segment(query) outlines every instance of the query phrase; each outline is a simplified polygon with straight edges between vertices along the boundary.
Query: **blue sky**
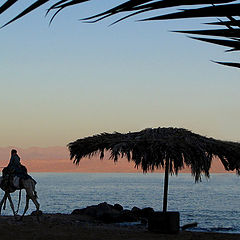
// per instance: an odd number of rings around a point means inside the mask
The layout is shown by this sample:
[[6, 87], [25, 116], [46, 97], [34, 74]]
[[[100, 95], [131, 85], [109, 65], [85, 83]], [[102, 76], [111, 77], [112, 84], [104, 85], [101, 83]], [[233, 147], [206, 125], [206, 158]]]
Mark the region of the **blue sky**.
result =
[[[199, 24], [207, 20], [198, 20], [163, 22], [135, 22], [140, 16], [110, 27], [108, 26], [114, 19], [106, 20], [96, 24], [83, 24], [78, 19], [100, 10], [99, 1], [95, 1], [91, 4], [85, 4], [76, 8], [70, 8], [59, 14], [51, 26], [48, 26], [48, 18], [44, 17], [46, 5], [33, 13], [1, 30], [0, 63], [1, 79], [0, 98], [1, 120], [0, 130], [1, 134], [0, 146], [28, 147], [33, 146], [65, 146], [68, 142], [97, 133], [118, 131], [122, 132], [135, 131], [148, 127], [170, 126], [186, 128], [201, 134], [227, 140], [240, 140], [240, 114], [239, 107], [240, 97], [239, 93], [240, 85], [239, 70], [214, 64], [209, 60], [236, 60], [240, 56], [235, 53], [224, 53], [225, 48], [192, 40], [184, 35], [168, 32], [171, 30], [200, 28], [205, 26]], [[0, 19], [2, 25], [23, 6], [19, 5], [3, 15]], [[106, 7], [108, 1], [104, 1]]]

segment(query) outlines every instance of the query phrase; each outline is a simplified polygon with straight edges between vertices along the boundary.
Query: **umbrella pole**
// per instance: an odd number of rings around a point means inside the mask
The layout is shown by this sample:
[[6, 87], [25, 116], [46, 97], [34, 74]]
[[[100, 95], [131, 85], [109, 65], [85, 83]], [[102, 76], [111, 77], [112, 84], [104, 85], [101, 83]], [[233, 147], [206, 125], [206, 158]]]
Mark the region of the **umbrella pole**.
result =
[[168, 189], [168, 185], [169, 169], [169, 158], [167, 158], [166, 161], [165, 169], [164, 184], [164, 190], [163, 205], [163, 212], [166, 213], [167, 211], [167, 203]]

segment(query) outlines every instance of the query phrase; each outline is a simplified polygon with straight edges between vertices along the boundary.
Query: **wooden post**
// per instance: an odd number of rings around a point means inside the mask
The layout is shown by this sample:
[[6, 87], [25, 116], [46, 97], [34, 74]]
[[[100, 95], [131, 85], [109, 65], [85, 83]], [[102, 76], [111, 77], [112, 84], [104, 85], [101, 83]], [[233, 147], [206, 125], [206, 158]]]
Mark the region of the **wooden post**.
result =
[[164, 185], [164, 190], [163, 205], [163, 212], [166, 213], [167, 211], [167, 203], [168, 189], [168, 185], [169, 169], [169, 158], [166, 158], [165, 167]]

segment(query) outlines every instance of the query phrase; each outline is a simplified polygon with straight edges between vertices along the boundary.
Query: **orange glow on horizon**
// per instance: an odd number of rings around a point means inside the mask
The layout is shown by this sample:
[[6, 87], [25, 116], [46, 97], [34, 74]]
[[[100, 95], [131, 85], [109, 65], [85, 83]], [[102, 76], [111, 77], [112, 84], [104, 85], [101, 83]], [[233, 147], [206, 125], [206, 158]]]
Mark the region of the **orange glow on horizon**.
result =
[[[114, 161], [108, 159], [108, 154], [106, 154], [106, 157], [101, 161], [97, 155], [90, 159], [86, 158], [81, 160], [79, 166], [75, 165], [69, 159], [69, 153], [65, 147], [55, 147], [43, 148], [33, 147], [35, 148], [23, 149], [18, 149], [19, 155], [21, 159], [22, 164], [26, 166], [29, 172], [78, 172], [95, 173], [93, 172], [108, 173], [112, 172], [121, 173], [142, 173], [142, 168], [135, 168], [134, 162], [128, 162], [126, 158], [120, 158], [116, 164]], [[211, 168], [210, 173], [227, 173], [219, 159], [214, 159]], [[7, 166], [9, 159], [9, 148], [0, 148], [0, 157], [1, 167]], [[191, 170], [189, 168], [185, 168], [179, 172], [182, 173], [191, 173]], [[161, 169], [154, 172], [165, 172]]]

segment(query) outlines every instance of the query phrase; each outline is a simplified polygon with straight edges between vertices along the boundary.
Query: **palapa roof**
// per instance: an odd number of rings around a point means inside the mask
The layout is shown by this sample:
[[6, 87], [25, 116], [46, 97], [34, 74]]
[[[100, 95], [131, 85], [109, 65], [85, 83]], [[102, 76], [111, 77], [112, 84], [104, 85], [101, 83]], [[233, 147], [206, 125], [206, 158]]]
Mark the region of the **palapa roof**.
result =
[[109, 151], [111, 153], [110, 158], [117, 162], [120, 157], [127, 157], [128, 161], [134, 161], [137, 167], [141, 167], [143, 172], [154, 171], [155, 169], [164, 168], [166, 163], [166, 159], [169, 159], [170, 163], [170, 173], [177, 174], [185, 165], [191, 168], [192, 173], [195, 177], [196, 182], [200, 180], [202, 173], [209, 178], [209, 170], [211, 166], [212, 159], [215, 157], [219, 158], [227, 171], [232, 170], [236, 170], [237, 174], [240, 174], [240, 143], [237, 142], [223, 141], [210, 138], [193, 133], [188, 130], [180, 128], [159, 128], [152, 129], [150, 128], [137, 132], [131, 132], [123, 134], [117, 132], [113, 133], [104, 133], [76, 140], [77, 141], [67, 144], [70, 151], [70, 157], [74, 163], [79, 164], [81, 159], [85, 157], [91, 157], [96, 154], [100, 154], [100, 158], [104, 157], [105, 151]]

